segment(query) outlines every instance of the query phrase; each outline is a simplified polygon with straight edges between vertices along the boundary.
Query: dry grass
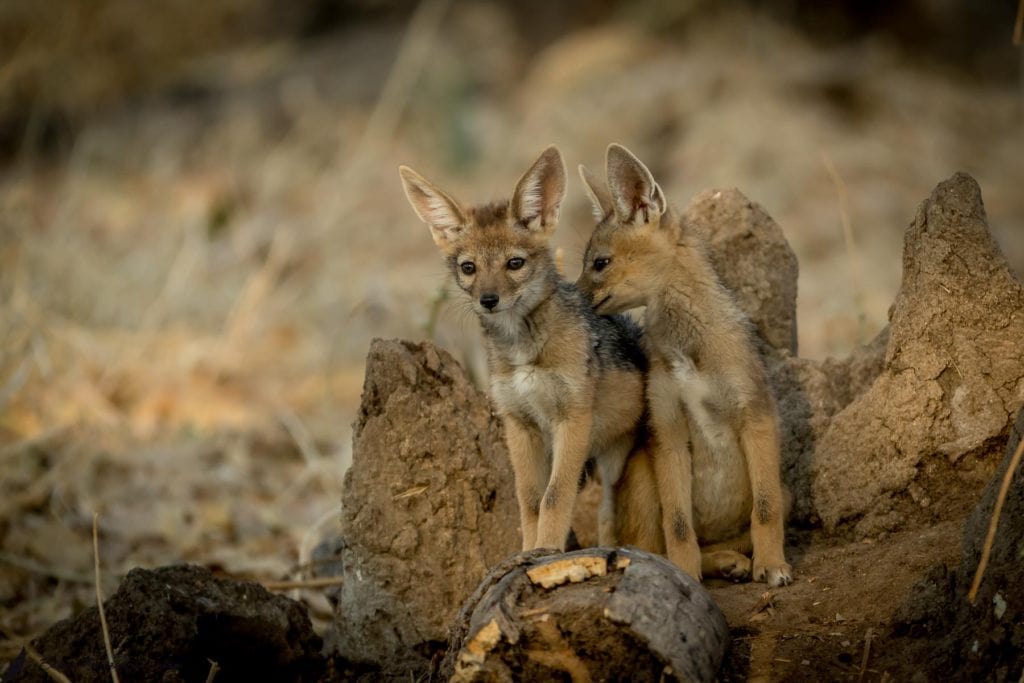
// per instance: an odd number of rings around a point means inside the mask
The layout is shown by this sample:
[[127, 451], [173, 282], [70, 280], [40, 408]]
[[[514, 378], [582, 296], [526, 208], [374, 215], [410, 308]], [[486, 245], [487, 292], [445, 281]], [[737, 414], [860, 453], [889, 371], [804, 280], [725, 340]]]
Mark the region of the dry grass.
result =
[[[27, 637], [90, 603], [91, 511], [103, 519], [104, 589], [109, 593], [128, 568], [186, 561], [207, 564], [233, 575], [307, 586], [310, 548], [334, 527], [368, 342], [374, 336], [434, 337], [481, 373], [474, 321], [441, 294], [445, 275], [428, 235], [405, 204], [395, 169], [409, 162], [469, 201], [507, 194], [524, 165], [547, 143], [557, 141], [569, 161], [595, 163], [610, 140], [625, 143], [650, 163], [678, 204], [705, 186], [736, 186], [765, 206], [786, 231], [801, 261], [800, 341], [803, 354], [818, 357], [848, 351], [861, 324], [869, 337], [882, 325], [899, 281], [902, 229], [933, 185], [959, 168], [973, 172], [982, 185], [993, 224], [1016, 264], [1024, 263], [1023, 129], [1015, 93], [906, 68], [884, 45], [870, 44], [854, 57], [820, 52], [784, 29], [747, 15], [715, 17], [682, 37], [652, 36], [631, 25], [613, 25], [577, 32], [536, 54], [514, 32], [504, 6], [469, 2], [442, 16], [442, 2], [423, 4], [411, 39], [397, 25], [358, 26], [314, 43], [241, 47], [186, 67], [215, 96], [195, 104], [159, 99], [91, 122], [59, 165], [14, 165], [0, 180], [0, 628]], [[556, 244], [567, 252], [566, 271], [573, 277], [590, 215], [578, 188], [571, 188]], [[852, 297], [844, 264], [856, 257], [862, 303]], [[821, 160], [823, 151], [842, 175], [844, 207]], [[329, 607], [318, 591], [304, 590], [317, 619], [329, 618]], [[857, 229], [856, 255], [844, 246], [840, 215]], [[22, 642], [0, 640], [0, 663], [14, 656]], [[849, 94], [852, 105], [829, 96], [838, 89]]]

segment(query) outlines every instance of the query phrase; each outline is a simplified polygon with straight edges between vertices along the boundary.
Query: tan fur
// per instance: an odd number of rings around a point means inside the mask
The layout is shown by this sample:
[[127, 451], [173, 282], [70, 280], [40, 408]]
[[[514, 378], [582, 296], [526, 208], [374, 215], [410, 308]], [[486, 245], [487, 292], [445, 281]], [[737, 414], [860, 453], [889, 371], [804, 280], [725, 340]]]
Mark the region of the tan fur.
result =
[[[408, 168], [400, 169], [407, 196], [420, 218], [427, 223], [437, 245], [448, 262], [457, 285], [463, 290], [480, 319], [488, 350], [491, 398], [504, 421], [520, 509], [523, 548], [547, 547], [564, 548], [581, 475], [588, 456], [595, 455], [605, 489], [599, 521], [601, 543], [614, 543], [615, 500], [613, 493], [642, 418], [644, 382], [640, 368], [628, 358], [614, 356], [623, 343], [610, 321], [598, 319], [581, 293], [560, 278], [548, 246], [565, 188], [565, 168], [557, 150], [551, 146], [540, 157], [518, 182], [511, 201], [467, 208]], [[635, 357], [644, 358], [634, 339]]]
[[731, 552], [702, 559], [699, 545], [711, 546], [738, 538], [749, 527], [753, 553], [753, 577], [777, 586], [791, 582], [791, 569], [783, 556], [783, 495], [780, 474], [778, 415], [763, 367], [754, 348], [745, 316], [715, 273], [700, 235], [680, 221], [646, 167], [624, 148], [612, 144], [607, 152], [608, 189], [595, 187], [591, 176], [581, 173], [596, 211], [602, 218], [591, 239], [578, 286], [591, 294], [599, 313], [609, 313], [641, 306], [645, 308], [645, 343], [650, 359], [647, 392], [652, 431], [652, 471], [657, 482], [668, 557], [696, 578], [706, 571], [738, 572], [733, 549], [716, 546], [709, 553]]

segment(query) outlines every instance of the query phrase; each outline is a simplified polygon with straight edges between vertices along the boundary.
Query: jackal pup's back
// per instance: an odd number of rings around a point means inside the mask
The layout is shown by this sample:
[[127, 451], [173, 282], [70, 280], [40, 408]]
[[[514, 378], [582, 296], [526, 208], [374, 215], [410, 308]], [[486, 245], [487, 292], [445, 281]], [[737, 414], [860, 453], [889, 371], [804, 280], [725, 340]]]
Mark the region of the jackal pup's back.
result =
[[524, 550], [539, 547], [564, 548], [579, 483], [588, 456], [596, 456], [604, 488], [599, 524], [601, 543], [615, 543], [613, 491], [643, 415], [643, 353], [638, 343], [639, 330], [623, 319], [597, 316], [585, 298], [558, 274], [549, 246], [565, 190], [565, 168], [558, 150], [549, 146], [519, 181], [510, 201], [467, 208], [407, 167], [399, 169], [407, 196], [418, 216], [429, 225], [434, 241], [446, 259], [457, 286], [465, 293], [480, 321], [488, 350], [491, 396], [504, 421], [520, 509]]
[[[607, 152], [607, 189], [580, 169], [600, 221], [588, 245], [580, 286], [593, 296], [597, 310], [604, 313], [645, 306], [645, 343], [650, 359], [647, 394], [654, 437], [653, 458], [669, 557], [699, 579], [702, 573], [722, 573], [737, 577], [749, 572], [750, 561], [734, 551], [752, 544], [754, 578], [775, 585], [790, 583], [792, 572], [783, 555], [784, 498], [781, 486], [778, 415], [763, 366], [754, 348], [746, 318], [713, 269], [703, 238], [671, 208], [649, 170], [625, 148], [612, 144]], [[706, 545], [728, 543], [729, 548], [709, 549]], [[706, 547], [703, 558], [697, 541]]]

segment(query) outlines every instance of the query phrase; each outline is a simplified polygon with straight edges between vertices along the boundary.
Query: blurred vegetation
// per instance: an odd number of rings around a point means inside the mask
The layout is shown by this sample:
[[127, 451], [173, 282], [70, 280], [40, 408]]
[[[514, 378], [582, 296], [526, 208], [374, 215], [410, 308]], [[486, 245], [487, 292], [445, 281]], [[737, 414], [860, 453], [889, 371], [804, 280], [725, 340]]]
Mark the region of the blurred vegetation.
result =
[[[4, 0], [0, 8], [0, 155], [68, 148], [71, 138], [85, 118], [131, 99], [163, 92], [173, 97], [201, 96], [203, 90], [188, 79], [188, 65], [201, 57], [245, 45], [307, 38], [364, 22], [403, 21], [416, 8], [415, 0], [230, 0], [137, 2], [133, 0]], [[819, 44], [834, 46], [862, 40], [888, 40], [899, 46], [907, 58], [934, 62], [977, 78], [1004, 81], [1020, 77], [1021, 60], [1007, 39], [1015, 10], [1015, 0], [976, 2], [968, 0], [848, 0], [823, 4], [806, 0], [733, 0], [724, 3], [707, 0], [566, 0], [562, 2], [526, 0], [507, 4], [519, 36], [534, 51], [574, 29], [611, 20], [628, 20], [664, 35], [682, 38], [697, 16], [742, 10], [794, 25]], [[455, 154], [467, 153], [455, 139]]]
[[[195, 560], [245, 577], [282, 578], [303, 575], [315, 541], [334, 523], [370, 338], [431, 336], [484, 379], [477, 325], [457, 296], [447, 296], [445, 267], [402, 195], [396, 166], [408, 163], [468, 203], [501, 197], [544, 144], [558, 143], [569, 163], [598, 164], [609, 141], [626, 143], [648, 162], [676, 204], [707, 187], [737, 186], [778, 220], [800, 259], [800, 345], [804, 356], [842, 355], [880, 330], [899, 282], [902, 229], [937, 182], [962, 169], [979, 178], [995, 232], [1019, 271], [1024, 270], [1024, 134], [1019, 52], [1010, 46], [1014, 1], [921, 0], [815, 3], [792, 0], [589, 0], [501, 2], [478, 0], [1, 0], [0, 22], [0, 627], [18, 635], [33, 634], [91, 599], [90, 586], [74, 580], [91, 572], [91, 512], [100, 511], [110, 582], [131, 566]], [[573, 278], [591, 215], [572, 178], [555, 241]], [[21, 646], [0, 636], [0, 664]]]

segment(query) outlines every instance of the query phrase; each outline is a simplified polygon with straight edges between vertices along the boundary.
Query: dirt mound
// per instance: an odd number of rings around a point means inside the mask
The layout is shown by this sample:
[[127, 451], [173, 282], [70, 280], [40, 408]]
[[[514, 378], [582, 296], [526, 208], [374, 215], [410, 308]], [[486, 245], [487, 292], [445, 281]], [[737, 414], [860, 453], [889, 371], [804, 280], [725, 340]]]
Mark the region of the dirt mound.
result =
[[812, 503], [828, 530], [855, 519], [859, 535], [873, 534], [900, 524], [907, 515], [949, 495], [942, 503], [961, 512], [970, 504], [955, 497], [959, 489], [977, 490], [991, 472], [984, 460], [1004, 443], [1011, 418], [1024, 402], [1024, 359], [1018, 346], [1024, 335], [1024, 290], [1012, 274], [989, 233], [979, 187], [969, 175], [959, 173], [938, 186], [920, 208], [905, 236], [903, 283], [892, 310], [884, 370], [867, 390], [836, 416], [817, 445], [810, 465]]
[[[121, 681], [205, 681], [214, 661], [219, 666], [216, 681], [278, 680], [295, 682], [320, 680], [324, 670], [320, 638], [314, 633], [304, 606], [287, 598], [271, 594], [260, 585], [215, 578], [208, 569], [192, 566], [172, 566], [153, 570], [133, 569], [105, 605], [115, 662]], [[93, 607], [70, 619], [59, 622], [33, 643], [45, 661], [75, 681], [110, 681], [98, 610]], [[52, 679], [23, 652], [10, 666], [2, 680], [13, 682], [46, 682]]]
[[492, 412], [487, 397], [473, 386], [463, 370], [449, 354], [429, 343], [374, 340], [368, 356], [362, 404], [354, 432], [353, 461], [344, 481], [342, 526], [346, 581], [339, 595], [337, 649], [346, 659], [382, 664], [406, 671], [425, 669], [435, 653], [444, 649], [449, 623], [489, 568], [520, 548], [513, 479], [500, 421]]

